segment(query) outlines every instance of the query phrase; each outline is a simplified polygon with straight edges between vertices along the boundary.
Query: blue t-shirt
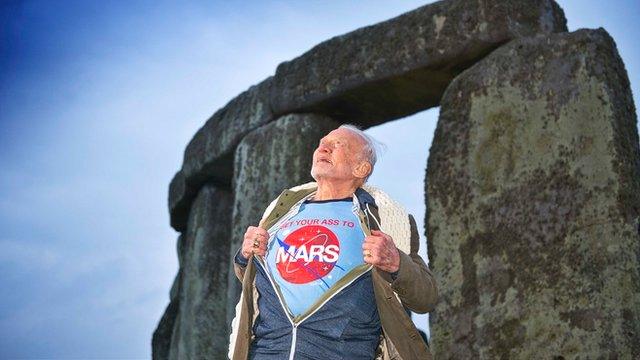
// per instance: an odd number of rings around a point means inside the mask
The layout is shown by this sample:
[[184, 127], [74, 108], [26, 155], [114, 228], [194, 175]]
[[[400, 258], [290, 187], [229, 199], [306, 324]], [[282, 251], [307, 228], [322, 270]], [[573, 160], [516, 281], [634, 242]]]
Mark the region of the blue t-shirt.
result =
[[306, 202], [302, 204], [298, 213], [291, 218], [279, 224], [268, 245], [265, 263], [269, 275], [292, 317], [300, 316], [316, 308], [328, 299], [332, 293], [327, 290], [333, 291], [346, 285], [364, 271], [367, 266], [363, 262], [362, 245], [365, 237], [356, 213], [357, 209], [350, 198], [339, 201], [328, 201]]

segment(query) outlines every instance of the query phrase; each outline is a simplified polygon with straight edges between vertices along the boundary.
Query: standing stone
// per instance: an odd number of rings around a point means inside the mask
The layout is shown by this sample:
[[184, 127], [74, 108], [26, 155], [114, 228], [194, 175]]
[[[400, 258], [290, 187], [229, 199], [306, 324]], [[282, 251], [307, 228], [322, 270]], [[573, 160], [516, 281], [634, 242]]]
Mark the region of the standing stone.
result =
[[[264, 211], [271, 201], [285, 189], [313, 180], [310, 174], [313, 153], [321, 138], [340, 124], [327, 117], [311, 114], [291, 114], [281, 118], [248, 134], [236, 148], [233, 185], [234, 189], [233, 226], [229, 259], [232, 259], [241, 245], [247, 226], [257, 226]], [[231, 269], [229, 273], [229, 292], [227, 313], [229, 326], [235, 314], [235, 306], [239, 298], [241, 284]]]
[[178, 314], [179, 304], [179, 297], [180, 285], [182, 281], [182, 258], [181, 253], [182, 235], [180, 235], [177, 240], [177, 245], [179, 264], [179, 268], [170, 291], [170, 301], [155, 330], [154, 331], [152, 339], [152, 359], [157, 360], [165, 360], [169, 358], [171, 340]]
[[201, 188], [194, 201], [190, 212], [186, 231], [181, 237], [182, 242], [179, 246], [180, 271], [179, 272], [180, 284], [177, 290], [172, 290], [178, 306], [169, 352], [169, 359], [226, 359], [227, 338], [226, 319], [227, 283], [229, 264], [230, 215], [233, 195], [227, 190], [207, 184]]
[[437, 359], [569, 359], [640, 358], [640, 155], [636, 115], [627, 75], [612, 38], [602, 29], [514, 40], [455, 78], [443, 97], [439, 121], [430, 152], [427, 172], [429, 257], [440, 286], [440, 302], [431, 317], [432, 348]]
[[179, 303], [178, 301], [170, 301], [163, 314], [156, 329], [153, 334], [152, 343], [152, 359], [157, 360], [165, 360], [169, 358], [172, 335], [173, 333], [178, 313]]

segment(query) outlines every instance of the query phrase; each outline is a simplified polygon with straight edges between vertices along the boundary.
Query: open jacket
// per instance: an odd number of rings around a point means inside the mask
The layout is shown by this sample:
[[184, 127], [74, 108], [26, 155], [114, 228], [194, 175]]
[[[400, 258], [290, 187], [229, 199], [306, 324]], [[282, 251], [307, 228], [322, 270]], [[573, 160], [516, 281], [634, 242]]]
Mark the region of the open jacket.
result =
[[[432, 359], [429, 348], [418, 332], [405, 307], [417, 313], [426, 313], [434, 310], [438, 295], [435, 279], [432, 273], [418, 254], [419, 236], [414, 218], [382, 191], [365, 184], [354, 193], [353, 200], [359, 207], [358, 217], [365, 235], [370, 235], [371, 230], [381, 230], [392, 237], [400, 255], [400, 268], [394, 281], [390, 274], [375, 267], [371, 268], [374, 291], [382, 328], [382, 334], [376, 358], [385, 360], [398, 359]], [[253, 337], [252, 329], [259, 312], [257, 304], [258, 293], [254, 284], [256, 271], [254, 262], [250, 260], [246, 268], [234, 263], [235, 274], [242, 283], [242, 293], [236, 308], [236, 315], [233, 321], [229, 347], [229, 358], [233, 360], [246, 360]], [[281, 221], [296, 214], [302, 202], [316, 193], [317, 185], [314, 181], [283, 191], [267, 208], [260, 222], [260, 226], [267, 230]]]

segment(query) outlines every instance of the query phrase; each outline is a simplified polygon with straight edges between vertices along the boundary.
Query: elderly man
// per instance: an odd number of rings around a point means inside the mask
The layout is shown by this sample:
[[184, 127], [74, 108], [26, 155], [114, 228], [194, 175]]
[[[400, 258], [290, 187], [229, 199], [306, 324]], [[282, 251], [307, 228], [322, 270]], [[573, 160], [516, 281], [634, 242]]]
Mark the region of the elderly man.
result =
[[414, 219], [384, 193], [365, 184], [376, 163], [375, 146], [371, 138], [355, 126], [342, 125], [322, 138], [314, 153], [311, 174], [316, 181], [286, 190], [268, 206], [258, 226], [247, 227], [243, 242], [234, 259], [235, 271], [242, 284], [242, 293], [232, 325], [229, 355], [230, 359], [431, 359], [429, 349], [412, 322], [407, 309], [420, 313], [433, 311], [437, 297], [437, 289], [433, 275], [418, 254], [419, 238]]

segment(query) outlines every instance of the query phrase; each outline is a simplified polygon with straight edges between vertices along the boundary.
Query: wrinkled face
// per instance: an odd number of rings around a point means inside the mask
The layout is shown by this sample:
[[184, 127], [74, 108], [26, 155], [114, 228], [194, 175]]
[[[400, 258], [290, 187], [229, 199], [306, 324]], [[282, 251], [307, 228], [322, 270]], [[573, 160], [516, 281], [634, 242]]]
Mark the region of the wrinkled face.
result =
[[368, 173], [368, 162], [362, 158], [365, 141], [359, 136], [351, 130], [343, 128], [339, 128], [332, 131], [320, 140], [320, 142], [313, 154], [313, 160], [311, 172], [312, 177], [316, 180], [352, 180], [363, 179]]

